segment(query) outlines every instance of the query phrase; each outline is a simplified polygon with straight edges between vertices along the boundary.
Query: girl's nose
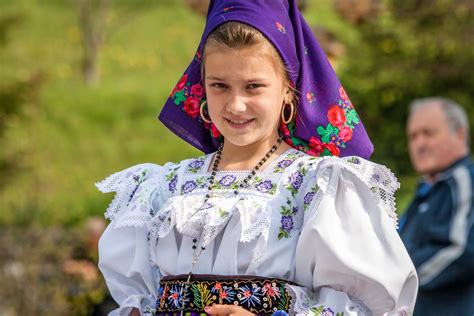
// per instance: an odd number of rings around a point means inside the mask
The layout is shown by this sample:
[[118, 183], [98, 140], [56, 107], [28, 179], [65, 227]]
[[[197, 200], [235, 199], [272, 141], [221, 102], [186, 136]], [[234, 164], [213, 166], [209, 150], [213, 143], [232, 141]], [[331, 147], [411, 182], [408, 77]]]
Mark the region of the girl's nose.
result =
[[237, 95], [233, 95], [228, 101], [226, 106], [226, 110], [231, 113], [236, 114], [240, 113], [245, 112], [247, 107], [245, 98], [242, 97]]

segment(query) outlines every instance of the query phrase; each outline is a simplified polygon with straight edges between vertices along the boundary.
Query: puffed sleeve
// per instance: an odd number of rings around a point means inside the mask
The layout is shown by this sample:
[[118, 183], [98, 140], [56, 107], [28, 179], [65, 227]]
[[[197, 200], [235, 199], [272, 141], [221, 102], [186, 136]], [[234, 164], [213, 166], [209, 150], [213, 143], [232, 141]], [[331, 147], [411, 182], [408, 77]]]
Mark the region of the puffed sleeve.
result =
[[163, 203], [172, 192], [171, 188], [164, 179], [168, 176], [171, 183], [176, 172], [165, 166], [160, 166], [152, 164], [141, 164], [114, 174], [96, 184], [101, 192], [117, 192], [105, 215], [111, 222], [99, 242], [99, 267], [104, 277], [111, 294], [120, 307], [109, 314], [112, 315], [128, 315], [134, 307], [141, 311], [141, 315], [151, 315], [154, 307], [160, 275], [158, 268], [151, 264], [147, 238], [148, 233], [147, 224]]
[[335, 158], [331, 157], [318, 162], [309, 177], [304, 194], [305, 221], [296, 250], [296, 281], [300, 286], [290, 286], [290, 291], [294, 297], [294, 309], [296, 313], [307, 313], [317, 315], [334, 315], [338, 313], [345, 315], [403, 315], [413, 311], [418, 285], [415, 269], [396, 231], [395, 204], [393, 194], [398, 187], [398, 182], [387, 168], [356, 157], [344, 158]]

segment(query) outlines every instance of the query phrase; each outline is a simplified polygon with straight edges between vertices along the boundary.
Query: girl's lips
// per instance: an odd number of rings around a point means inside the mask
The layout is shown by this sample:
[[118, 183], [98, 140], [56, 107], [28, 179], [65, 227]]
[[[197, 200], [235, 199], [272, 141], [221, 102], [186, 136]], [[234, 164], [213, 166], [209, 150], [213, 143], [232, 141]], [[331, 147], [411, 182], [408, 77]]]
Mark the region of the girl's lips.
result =
[[225, 118], [226, 122], [228, 123], [230, 127], [238, 129], [241, 129], [246, 127], [250, 125], [255, 120], [254, 118], [250, 119], [244, 119], [246, 120], [240, 119], [239, 120], [229, 119]]

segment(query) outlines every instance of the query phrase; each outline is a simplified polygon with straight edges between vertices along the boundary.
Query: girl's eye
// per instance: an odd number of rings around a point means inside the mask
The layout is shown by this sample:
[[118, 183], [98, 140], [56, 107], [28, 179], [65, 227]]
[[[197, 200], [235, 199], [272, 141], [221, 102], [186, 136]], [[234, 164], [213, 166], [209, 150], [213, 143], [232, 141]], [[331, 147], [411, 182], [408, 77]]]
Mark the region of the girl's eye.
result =
[[212, 83], [211, 86], [212, 87], [220, 89], [224, 89], [228, 87], [225, 84], [221, 83]]
[[256, 89], [261, 87], [263, 85], [257, 84], [251, 84], [247, 85], [247, 88], [250, 89]]

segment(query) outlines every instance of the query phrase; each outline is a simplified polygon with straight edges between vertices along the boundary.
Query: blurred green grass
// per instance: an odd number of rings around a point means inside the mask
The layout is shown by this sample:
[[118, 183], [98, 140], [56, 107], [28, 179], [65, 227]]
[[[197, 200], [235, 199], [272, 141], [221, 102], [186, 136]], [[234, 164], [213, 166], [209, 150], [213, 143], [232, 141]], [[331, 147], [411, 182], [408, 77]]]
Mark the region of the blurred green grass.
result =
[[[167, 161], [174, 161], [201, 154], [169, 132], [155, 119], [172, 88], [194, 54], [204, 26], [204, 18], [193, 13], [180, 1], [144, 1], [144, 8], [135, 5], [126, 20], [121, 20], [129, 2], [121, 1], [122, 8], [107, 21], [110, 33], [101, 53], [100, 61], [102, 74], [100, 84], [93, 88], [85, 86], [80, 76], [81, 37], [77, 24], [77, 13], [73, 1], [0, 1], [0, 11], [2, 15], [17, 13], [23, 15], [23, 21], [10, 32], [8, 46], [0, 51], [0, 80], [8, 81], [25, 78], [34, 72], [42, 73], [46, 78], [37, 103], [28, 107], [23, 116], [11, 120], [5, 138], [6, 147], [23, 151], [22, 164], [26, 170], [10, 178], [7, 186], [0, 191], [0, 225], [18, 225], [35, 222], [45, 225], [58, 224], [74, 225], [89, 216], [103, 213], [112, 196], [100, 194], [95, 188], [93, 183], [112, 173], [137, 163], [150, 162], [161, 164]], [[331, 0], [312, 1], [305, 15], [311, 25], [317, 23], [335, 32], [344, 40], [354, 40], [355, 35], [344, 22], [340, 21], [332, 10]], [[398, 204], [400, 209], [405, 208], [415, 181], [409, 176], [403, 178]]]

